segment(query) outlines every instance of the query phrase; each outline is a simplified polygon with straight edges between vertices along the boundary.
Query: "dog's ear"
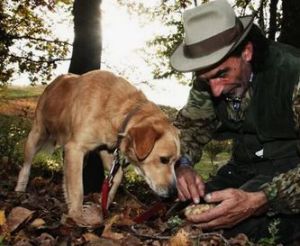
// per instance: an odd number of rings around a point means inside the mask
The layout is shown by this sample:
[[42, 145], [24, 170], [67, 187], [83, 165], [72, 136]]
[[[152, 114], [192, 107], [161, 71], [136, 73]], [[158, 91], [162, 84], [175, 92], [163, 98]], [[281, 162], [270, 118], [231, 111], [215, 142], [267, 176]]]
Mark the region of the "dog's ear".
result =
[[132, 147], [138, 160], [141, 161], [145, 159], [150, 153], [152, 150], [157, 139], [159, 139], [161, 135], [157, 130], [150, 126], [143, 126], [139, 127], [135, 127], [131, 128], [128, 132], [129, 138], [130, 139], [128, 147]]

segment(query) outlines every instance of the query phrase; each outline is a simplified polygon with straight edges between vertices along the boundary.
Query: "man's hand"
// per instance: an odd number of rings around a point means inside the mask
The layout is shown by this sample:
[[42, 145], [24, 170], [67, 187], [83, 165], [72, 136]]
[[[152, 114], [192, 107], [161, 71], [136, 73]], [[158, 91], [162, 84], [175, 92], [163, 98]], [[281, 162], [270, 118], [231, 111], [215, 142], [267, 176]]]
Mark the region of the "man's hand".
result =
[[217, 206], [201, 214], [194, 215], [187, 219], [195, 223], [198, 223], [199, 226], [204, 229], [209, 229], [230, 228], [240, 222], [253, 215], [256, 215], [266, 210], [267, 204], [267, 198], [263, 192], [246, 192], [242, 190], [236, 189], [224, 189], [226, 190], [216, 191], [206, 195], [204, 198], [206, 202], [211, 203], [218, 203]]
[[199, 203], [201, 197], [205, 196], [204, 195], [204, 183], [201, 177], [194, 171], [192, 167], [186, 166], [180, 166], [175, 169], [177, 180], [177, 184], [178, 196], [181, 201], [185, 201], [191, 199], [192, 199], [194, 203]]

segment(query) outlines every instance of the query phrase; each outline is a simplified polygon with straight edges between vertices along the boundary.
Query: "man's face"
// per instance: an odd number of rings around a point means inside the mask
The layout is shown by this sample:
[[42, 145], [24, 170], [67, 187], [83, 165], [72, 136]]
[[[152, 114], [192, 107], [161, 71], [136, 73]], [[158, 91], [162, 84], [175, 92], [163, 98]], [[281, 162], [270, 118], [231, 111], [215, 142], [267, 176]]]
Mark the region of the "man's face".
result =
[[251, 43], [248, 43], [245, 48], [240, 57], [230, 57], [213, 69], [199, 75], [199, 79], [207, 82], [211, 89], [213, 96], [216, 97], [223, 95], [234, 98], [235, 97], [243, 97], [248, 87], [248, 83], [251, 75], [252, 70], [250, 62], [252, 55], [253, 47]]

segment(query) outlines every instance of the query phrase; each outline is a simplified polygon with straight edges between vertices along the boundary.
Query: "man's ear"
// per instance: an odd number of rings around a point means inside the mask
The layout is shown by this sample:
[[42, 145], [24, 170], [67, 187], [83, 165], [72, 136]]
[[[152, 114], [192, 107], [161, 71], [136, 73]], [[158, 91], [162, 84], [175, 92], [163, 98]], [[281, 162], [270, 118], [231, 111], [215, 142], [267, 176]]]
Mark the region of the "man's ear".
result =
[[253, 46], [252, 42], [248, 42], [245, 47], [242, 53], [242, 57], [245, 61], [250, 62], [252, 60], [253, 54]]
[[153, 148], [156, 141], [160, 138], [161, 134], [155, 129], [151, 126], [142, 126], [140, 127], [135, 127], [131, 128], [128, 132], [128, 136], [127, 136], [129, 140], [127, 148], [132, 148], [138, 160], [141, 161], [143, 160], [149, 155]]

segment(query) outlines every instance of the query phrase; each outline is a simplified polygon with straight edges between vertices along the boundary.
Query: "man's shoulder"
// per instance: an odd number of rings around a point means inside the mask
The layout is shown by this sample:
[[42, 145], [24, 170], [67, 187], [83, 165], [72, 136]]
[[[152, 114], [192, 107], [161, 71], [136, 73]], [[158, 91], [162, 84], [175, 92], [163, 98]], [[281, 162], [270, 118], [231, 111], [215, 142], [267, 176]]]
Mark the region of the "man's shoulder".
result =
[[280, 73], [282, 77], [285, 77], [287, 73], [288, 74], [293, 74], [298, 76], [300, 72], [300, 49], [297, 48], [290, 45], [285, 44], [277, 42], [271, 42], [269, 49], [268, 55], [266, 59], [265, 68], [267, 68], [263, 71], [268, 71], [268, 73], [272, 72], [276, 72], [276, 74]]
[[287, 60], [291, 60], [300, 61], [300, 49], [290, 45], [278, 42], [271, 42], [270, 47], [269, 49], [271, 53], [275, 54], [278, 56], [282, 59]]
[[281, 50], [285, 52], [293, 54], [297, 56], [300, 56], [300, 48], [298, 48], [294, 46], [287, 44], [279, 42], [274, 42], [273, 40], [270, 44], [270, 46]]

